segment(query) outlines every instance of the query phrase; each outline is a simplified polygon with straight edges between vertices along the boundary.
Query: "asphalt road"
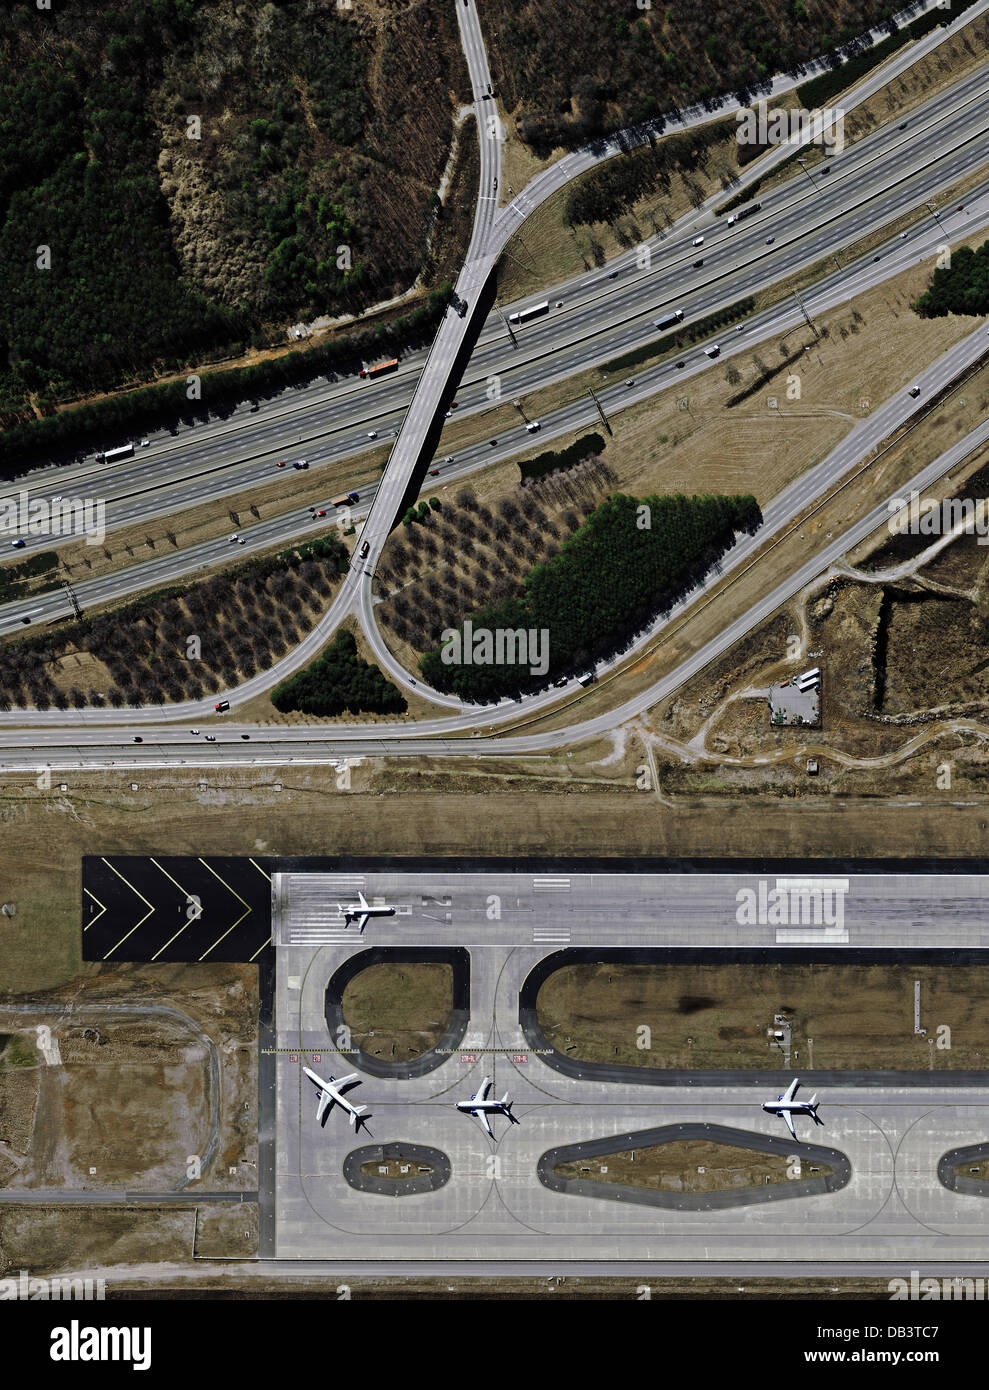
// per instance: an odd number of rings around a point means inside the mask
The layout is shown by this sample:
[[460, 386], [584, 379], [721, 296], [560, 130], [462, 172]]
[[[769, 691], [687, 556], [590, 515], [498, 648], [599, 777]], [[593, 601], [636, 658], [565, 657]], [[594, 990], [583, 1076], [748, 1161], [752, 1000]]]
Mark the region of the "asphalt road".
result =
[[[505, 395], [511, 398], [654, 337], [652, 317], [677, 302], [695, 318], [756, 287], [835, 251], [904, 208], [916, 206], [977, 163], [989, 111], [985, 72], [976, 72], [931, 99], [908, 117], [907, 130], [884, 126], [828, 162], [829, 174], [798, 175], [762, 197], [763, 213], [731, 230], [704, 205], [669, 232], [648, 239], [653, 264], [644, 272], [618, 259], [612, 275], [597, 269], [546, 292], [553, 303], [563, 295], [563, 309], [519, 329], [510, 341], [500, 314], [492, 313], [483, 327], [458, 397], [466, 415], [490, 408], [485, 389], [492, 374], [503, 377]], [[328, 385], [322, 381], [259, 404], [256, 412], [246, 404], [228, 418], [151, 437], [151, 447], [109, 473], [93, 464], [37, 472], [23, 482], [29, 493], [48, 498], [71, 486], [73, 494], [95, 492], [106, 501], [110, 526], [130, 525], [273, 479], [278, 460], [305, 455], [313, 466], [347, 457], [364, 473], [371, 427], [384, 442], [399, 426], [412, 398], [425, 355], [412, 353], [397, 374], [374, 384], [349, 378]], [[482, 99], [488, 79], [470, 8], [462, 17], [483, 132], [481, 190], [468, 264], [486, 264], [485, 245], [496, 255], [518, 219], [509, 208], [495, 215], [499, 140], [489, 138], [493, 104]], [[699, 228], [720, 239], [704, 248], [704, 271], [689, 268], [698, 255], [689, 242]], [[522, 196], [531, 210], [552, 190], [539, 188]], [[454, 467], [439, 465], [444, 476], [469, 464], [458, 450]], [[782, 147], [754, 168], [760, 173], [789, 149]], [[576, 171], [563, 160], [552, 186]], [[871, 87], [865, 84], [844, 107], [846, 114]], [[772, 227], [778, 244], [767, 252], [764, 234]], [[755, 175], [750, 167], [740, 185]]]

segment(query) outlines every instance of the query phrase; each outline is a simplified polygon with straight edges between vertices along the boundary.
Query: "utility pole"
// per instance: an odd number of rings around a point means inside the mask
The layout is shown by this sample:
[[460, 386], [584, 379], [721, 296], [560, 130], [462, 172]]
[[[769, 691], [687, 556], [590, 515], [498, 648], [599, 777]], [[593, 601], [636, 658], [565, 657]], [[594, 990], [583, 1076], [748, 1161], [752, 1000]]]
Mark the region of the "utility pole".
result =
[[75, 617], [81, 620], [83, 614], [76, 595], [68, 579], [63, 579], [62, 584], [65, 589]]
[[499, 307], [498, 312], [506, 329], [510, 341], [513, 346], [517, 348], [518, 344], [516, 336], [511, 328], [510, 324], [503, 311]]
[[791, 291], [807, 324], [815, 334], [815, 338], [818, 336], [816, 328], [805, 307], [797, 291], [795, 289]]
[[588, 391], [595, 405], [598, 414], [608, 434], [613, 436], [613, 431], [598, 399], [592, 388], [588, 386]]

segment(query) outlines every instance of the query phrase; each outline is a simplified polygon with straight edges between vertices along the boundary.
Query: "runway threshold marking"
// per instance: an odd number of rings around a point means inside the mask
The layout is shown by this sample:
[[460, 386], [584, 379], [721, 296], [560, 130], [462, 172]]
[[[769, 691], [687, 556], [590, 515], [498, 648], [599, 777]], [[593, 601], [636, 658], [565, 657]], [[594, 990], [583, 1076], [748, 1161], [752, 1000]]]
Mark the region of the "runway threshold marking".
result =
[[[180, 935], [185, 931], [192, 921], [199, 920], [202, 914], [201, 905], [199, 911], [194, 917], [188, 919], [150, 959], [154, 961]], [[167, 870], [166, 870], [152, 857], [149, 861], [164, 874], [190, 902], [194, 898]]]
[[241, 904], [245, 908], [245, 912], [220, 936], [216, 939], [203, 955], [198, 958], [200, 963], [249, 915], [253, 910], [220, 875], [216, 873], [206, 861], [200, 857], [199, 861]]
[[249, 959], [249, 963], [253, 963], [263, 950], [267, 948], [268, 946], [273, 944], [273, 937], [269, 935], [269, 937]]
[[105, 955], [103, 959], [107, 959], [155, 912], [155, 908], [115, 867], [104, 857], [101, 861], [150, 909]]
[[271, 876], [266, 873], [252, 858], [249, 858], [249, 863], [253, 865], [268, 881], [270, 884], [272, 881]]
[[88, 930], [90, 926], [94, 925], [104, 913], [108, 910], [106, 905], [102, 904], [100, 901], [87, 887], [83, 891], [99, 905], [101, 910], [92, 920], [83, 927], [84, 932]]

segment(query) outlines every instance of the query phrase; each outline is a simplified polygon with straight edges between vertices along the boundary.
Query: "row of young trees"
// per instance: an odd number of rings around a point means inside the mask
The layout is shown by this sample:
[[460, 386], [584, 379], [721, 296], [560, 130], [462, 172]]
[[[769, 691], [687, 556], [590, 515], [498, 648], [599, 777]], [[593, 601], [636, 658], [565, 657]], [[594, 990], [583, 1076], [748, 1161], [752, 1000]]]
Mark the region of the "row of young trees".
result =
[[695, 584], [740, 531], [753, 530], [762, 517], [754, 496], [651, 496], [642, 500], [618, 493], [597, 508], [578, 532], [565, 542], [559, 555], [535, 566], [526, 576], [520, 594], [472, 614], [473, 628], [535, 630], [549, 634], [549, 672], [536, 679], [517, 666], [444, 661], [438, 648], [426, 653], [419, 664], [428, 683], [474, 701], [490, 701], [542, 682], [585, 661], [609, 647], [620, 647], [648, 620]]
[[479, 501], [469, 488], [459, 490], [452, 508], [448, 502], [390, 541], [377, 572], [380, 582], [395, 589], [377, 610], [381, 622], [420, 653], [435, 644], [444, 629], [456, 627], [473, 608], [508, 599], [520, 591], [527, 572], [540, 561], [552, 558], [592, 511], [615, 478], [612, 469], [597, 457], [518, 487], [491, 508]]
[[112, 613], [73, 623], [59, 630], [5, 645], [0, 663], [0, 704], [4, 707], [32, 705], [40, 709], [109, 704], [116, 708], [199, 698], [266, 669], [300, 641], [331, 593], [334, 582], [347, 567], [347, 550], [333, 535], [277, 557], [254, 560], [188, 588], [151, 595]]

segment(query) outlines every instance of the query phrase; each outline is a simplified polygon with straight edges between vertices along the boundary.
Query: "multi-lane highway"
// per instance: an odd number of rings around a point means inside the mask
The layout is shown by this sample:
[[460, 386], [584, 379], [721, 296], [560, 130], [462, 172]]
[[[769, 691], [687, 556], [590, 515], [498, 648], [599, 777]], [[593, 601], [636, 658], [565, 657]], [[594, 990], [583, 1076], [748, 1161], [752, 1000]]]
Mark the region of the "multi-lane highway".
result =
[[[355, 563], [323, 621], [283, 663], [230, 693], [231, 704], [242, 703], [311, 658], [348, 612], [360, 611], [379, 658], [395, 674], [396, 664], [385, 651], [376, 630], [370, 594], [373, 567], [416, 466], [425, 437], [447, 391], [452, 366], [465, 343], [480, 292], [508, 228], [494, 214], [500, 147], [497, 126], [483, 125], [480, 188], [469, 254], [456, 291], [465, 311], [447, 313], [418, 380], [379, 489], [372, 498]], [[127, 724], [146, 725], [154, 741], [121, 755], [121, 736], [110, 730], [120, 712], [89, 710], [68, 716], [60, 712], [9, 713], [0, 717], [9, 766], [31, 766], [42, 755], [52, 766], [101, 765], [156, 765], [156, 761], [180, 762], [273, 761], [283, 757], [312, 757], [310, 730], [269, 731], [248, 726], [230, 727], [238, 743], [211, 746], [205, 760], [194, 737], [160, 725], [164, 710], [127, 711]], [[466, 710], [455, 701], [441, 701], [459, 710], [452, 719], [427, 720], [388, 728], [353, 726], [319, 745], [319, 758], [370, 748], [381, 753], [391, 748], [478, 753], [482, 748], [457, 736], [543, 710], [561, 697], [556, 691], [516, 704], [508, 702], [494, 711]], [[919, 168], [916, 150], [895, 140], [881, 200], [904, 197], [903, 182], [924, 177], [943, 158], [942, 178], [957, 177], [958, 168], [970, 155], [978, 168], [981, 143], [960, 137], [954, 128], [959, 110], [982, 111], [983, 97], [978, 85], [961, 84], [927, 112], [924, 168]], [[901, 393], [857, 427], [808, 479], [801, 480], [766, 508], [768, 523], [779, 528], [908, 417], [915, 404]], [[533, 752], [610, 726], [642, 710], [709, 660], [768, 611], [770, 598], [795, 591], [793, 576], [690, 661], [644, 695], [599, 719], [581, 721], [558, 733], [504, 738], [496, 744], [498, 751]], [[928, 252], [937, 232], [928, 225], [878, 259], [838, 272], [820, 287], [821, 303], [836, 302]], [[795, 215], [810, 220], [803, 233], [786, 234], [776, 265], [791, 268], [791, 240], [833, 234], [832, 215], [842, 200], [837, 179], [820, 194], [820, 173], [813, 197], [805, 190], [793, 195]], [[756, 250], [763, 229], [756, 223], [729, 237], [722, 226], [712, 262], [717, 295], [722, 296], [725, 278], [733, 285], [743, 263], [765, 261], [770, 252]], [[467, 5], [458, 15], [478, 111], [482, 111], [489, 78], [475, 12]], [[985, 345], [974, 333], [924, 375], [924, 395], [930, 395], [983, 354]], [[847, 168], [866, 180], [856, 217], [866, 216], [847, 235], [858, 237], [877, 213], [862, 210], [876, 198], [866, 190], [876, 179], [877, 150], [863, 140]], [[583, 289], [588, 300], [576, 310], [581, 313], [603, 303], [621, 316], [622, 295], [637, 293], [633, 286], [623, 287], [614, 303], [592, 279]], [[768, 327], [779, 329], [799, 320], [768, 310], [762, 321], [744, 325], [756, 337]], [[191, 702], [168, 710], [172, 719], [200, 719], [211, 710], [211, 702]], [[742, 564], [757, 542], [745, 537], [735, 548], [723, 569]], [[980, 192], [960, 214], [972, 226], [981, 225]], [[677, 370], [669, 366], [652, 369], [639, 392], [659, 390], [661, 374]], [[810, 561], [800, 572], [803, 583], [830, 560], [826, 554]], [[547, 435], [573, 427], [564, 412], [548, 426]], [[670, 245], [665, 249], [669, 270], [682, 250]], [[939, 131], [952, 149], [934, 155]], [[274, 523], [267, 523], [264, 544], [275, 538]], [[848, 549], [851, 531], [831, 548]], [[875, 226], [892, 216], [887, 206]], [[690, 305], [698, 313], [704, 304]], [[110, 583], [127, 583], [116, 576]], [[872, 516], [870, 530], [880, 517]]]
[[[553, 307], [545, 319], [533, 321], [510, 337], [501, 313], [491, 313], [482, 328], [458, 395], [458, 419], [491, 409], [488, 388], [493, 376], [501, 379], [503, 399], [511, 399], [655, 338], [653, 316], [675, 304], [694, 320], [827, 256], [930, 199], [940, 189], [983, 163], [984, 133], [989, 125], [989, 76], [981, 69], [918, 107], [901, 126], [892, 123], [851, 146], [808, 176], [798, 174], [761, 197], [762, 213], [732, 229], [703, 209], [681, 220], [671, 232], [646, 240], [651, 262], [644, 270], [622, 257], [611, 272], [596, 270], [546, 291]], [[109, 526], [118, 527], [167, 514], [274, 479], [278, 463], [305, 455], [312, 466], [357, 459], [368, 450], [371, 428], [386, 442], [400, 426], [416, 388], [425, 354], [413, 353], [395, 375], [373, 383], [350, 378], [285, 392], [253, 409], [246, 405], [229, 418], [152, 437], [148, 451], [110, 473], [92, 464], [41, 471], [24, 480], [28, 490], [47, 497], [57, 490], [94, 491], [106, 501]], [[482, 185], [469, 260], [494, 236], [491, 187], [497, 180], [499, 140], [482, 138]], [[507, 446], [492, 454], [486, 440], [466, 455], [458, 449], [454, 468], [440, 464], [444, 477], [515, 451], [522, 436], [520, 422]], [[953, 206], [942, 211], [941, 235], [957, 238], [967, 227]], [[691, 240], [699, 228], [708, 236], [699, 270]]]

